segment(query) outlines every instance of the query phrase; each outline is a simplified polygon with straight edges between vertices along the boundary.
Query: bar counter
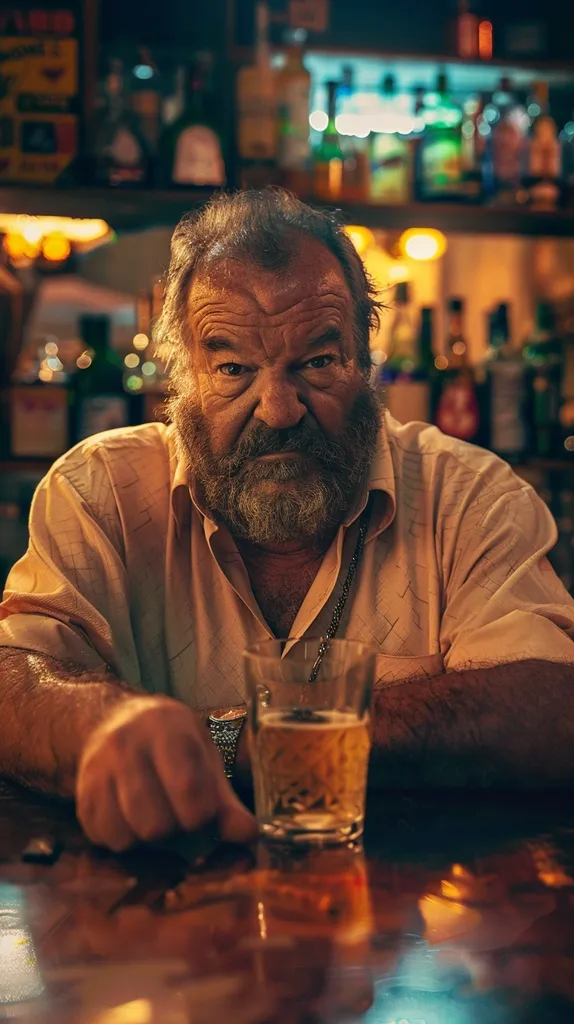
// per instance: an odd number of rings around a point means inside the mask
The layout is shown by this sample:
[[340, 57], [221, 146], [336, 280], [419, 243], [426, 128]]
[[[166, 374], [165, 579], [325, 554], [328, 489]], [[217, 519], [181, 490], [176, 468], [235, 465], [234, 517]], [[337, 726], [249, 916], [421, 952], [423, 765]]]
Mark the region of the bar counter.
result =
[[[177, 1024], [364, 1021], [368, 1024], [543, 1024], [574, 1021], [574, 809], [570, 799], [544, 794], [382, 794], [369, 797], [364, 850], [330, 849], [308, 853], [261, 845], [251, 848], [221, 846], [209, 831], [117, 856], [89, 846], [67, 805], [0, 782], [0, 1019], [41, 1024]], [[48, 834], [62, 846], [54, 864], [28, 863], [21, 856], [30, 838]]]

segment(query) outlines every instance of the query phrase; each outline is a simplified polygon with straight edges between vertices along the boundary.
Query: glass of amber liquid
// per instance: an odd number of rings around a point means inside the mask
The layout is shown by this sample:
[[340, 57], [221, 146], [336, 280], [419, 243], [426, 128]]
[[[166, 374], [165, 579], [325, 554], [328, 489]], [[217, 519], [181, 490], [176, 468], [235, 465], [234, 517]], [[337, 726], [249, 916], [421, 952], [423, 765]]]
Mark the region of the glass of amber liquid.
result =
[[367, 775], [370, 746], [370, 705], [375, 672], [375, 650], [364, 643], [341, 639], [306, 638], [262, 641], [250, 647], [245, 653], [250, 754], [254, 784], [256, 813], [262, 837], [293, 843], [342, 843], [354, 840], [363, 833]]

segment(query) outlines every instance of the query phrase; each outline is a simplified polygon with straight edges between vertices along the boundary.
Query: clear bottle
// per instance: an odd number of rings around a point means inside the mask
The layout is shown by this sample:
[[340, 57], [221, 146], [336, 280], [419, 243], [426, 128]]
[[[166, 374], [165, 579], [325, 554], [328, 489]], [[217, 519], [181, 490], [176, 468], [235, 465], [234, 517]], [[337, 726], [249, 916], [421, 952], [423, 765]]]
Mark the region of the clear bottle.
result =
[[164, 133], [162, 144], [164, 158], [166, 183], [175, 188], [216, 188], [225, 186], [226, 175], [220, 135], [211, 115], [210, 106], [209, 74], [210, 66], [206, 59], [197, 58], [187, 71], [184, 108], [181, 115]]
[[462, 138], [461, 129], [463, 114], [461, 107], [455, 102], [449, 91], [447, 77], [443, 72], [438, 74], [436, 91], [427, 96], [424, 109], [425, 131], [421, 141], [420, 162], [420, 180], [418, 190], [421, 199], [428, 201], [433, 200], [459, 199], [461, 194], [462, 174]]
[[162, 122], [165, 127], [171, 126], [183, 113], [185, 106], [185, 98], [187, 74], [187, 69], [183, 64], [176, 68], [174, 83], [173, 92], [168, 95], [163, 102], [162, 115]]
[[385, 405], [391, 415], [401, 423], [413, 421], [430, 422], [434, 366], [432, 327], [432, 309], [422, 309], [418, 325], [410, 303], [410, 290], [407, 281], [397, 284], [395, 303], [395, 316], [391, 330], [388, 355], [381, 368], [380, 378], [384, 391]]
[[561, 151], [556, 122], [549, 114], [549, 88], [547, 83], [540, 81], [535, 83], [533, 97], [528, 107], [528, 112], [533, 119], [528, 142], [527, 155], [526, 183], [529, 203], [534, 209], [547, 210], [555, 209], [560, 199]]
[[370, 198], [374, 203], [389, 204], [405, 204], [409, 202], [411, 190], [411, 150], [405, 136], [398, 131], [401, 121], [402, 111], [399, 106], [394, 75], [385, 75], [381, 85], [381, 104], [380, 123], [381, 131], [372, 132], [370, 147], [371, 176], [370, 185]]
[[509, 311], [507, 303], [501, 303], [491, 316], [488, 373], [489, 407], [489, 446], [494, 452], [510, 462], [522, 462], [528, 450], [527, 394], [527, 372], [522, 353], [512, 347], [509, 323]]
[[132, 69], [131, 80], [131, 108], [140, 132], [147, 144], [148, 152], [153, 156], [157, 155], [161, 128], [161, 80], [156, 66], [148, 49], [140, 48], [138, 55], [138, 61]]
[[313, 190], [316, 197], [328, 201], [340, 199], [342, 193], [343, 175], [343, 161], [344, 157], [339, 134], [336, 127], [337, 97], [338, 83], [330, 80], [327, 84], [328, 100], [328, 123], [313, 153]]
[[264, 181], [267, 167], [274, 166], [277, 152], [276, 86], [275, 74], [271, 62], [268, 38], [269, 18], [268, 5], [264, 2], [258, 2], [256, 8], [256, 61], [254, 65], [242, 67], [237, 75], [238, 145], [239, 155], [245, 166], [244, 185], [258, 184], [259, 171]]
[[94, 177], [97, 184], [118, 187], [140, 187], [149, 184], [150, 170], [150, 157], [146, 142], [131, 111], [126, 107], [123, 88], [123, 67], [120, 61], [112, 59], [105, 85], [105, 109], [96, 133], [94, 149]]
[[276, 92], [278, 116], [278, 142], [277, 161], [285, 184], [297, 191], [302, 190], [308, 182], [310, 163], [310, 130], [309, 119], [311, 76], [303, 62], [303, 46], [305, 34], [302, 30], [293, 30], [288, 33], [286, 51], [286, 63], [276, 74]]
[[515, 97], [510, 79], [503, 77], [490, 102], [484, 108], [484, 119], [490, 127], [485, 154], [484, 171], [485, 190], [493, 203], [501, 205], [515, 205], [520, 198], [522, 168], [524, 163], [528, 117], [524, 108]]

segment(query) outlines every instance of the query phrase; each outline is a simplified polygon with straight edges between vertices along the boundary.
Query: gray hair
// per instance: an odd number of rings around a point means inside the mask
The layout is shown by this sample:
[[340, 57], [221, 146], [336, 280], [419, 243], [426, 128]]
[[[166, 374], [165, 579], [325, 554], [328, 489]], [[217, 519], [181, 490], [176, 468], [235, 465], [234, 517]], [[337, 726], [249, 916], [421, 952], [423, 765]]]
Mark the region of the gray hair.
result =
[[170, 266], [168, 271], [163, 309], [154, 329], [154, 337], [159, 355], [169, 364], [179, 344], [187, 338], [187, 300], [192, 277], [201, 268], [222, 258], [242, 256], [263, 269], [280, 271], [292, 261], [304, 236], [311, 237], [323, 244], [339, 261], [353, 301], [356, 351], [358, 365], [366, 375], [371, 368], [369, 337], [371, 332], [378, 324], [381, 305], [376, 298], [376, 289], [352, 243], [346, 234], [335, 212], [314, 209], [282, 189], [268, 188], [261, 191], [250, 191], [219, 195], [197, 212], [184, 216], [177, 226], [172, 237]]

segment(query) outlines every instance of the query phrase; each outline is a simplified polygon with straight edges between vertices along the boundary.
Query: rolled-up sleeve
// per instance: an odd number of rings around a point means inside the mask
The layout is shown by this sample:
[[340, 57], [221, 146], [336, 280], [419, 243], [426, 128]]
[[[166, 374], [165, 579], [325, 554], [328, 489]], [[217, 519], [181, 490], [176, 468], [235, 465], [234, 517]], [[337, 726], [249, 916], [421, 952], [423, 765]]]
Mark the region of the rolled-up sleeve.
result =
[[509, 468], [497, 461], [498, 465], [488, 483], [478, 480], [465, 498], [444, 576], [445, 604], [441, 627], [441, 648], [446, 669], [450, 671], [469, 667], [530, 659], [574, 663], [574, 602], [550, 565], [547, 555], [557, 540], [556, 525], [547, 507], [530, 486], [519, 480]]
[[0, 647], [12, 647], [43, 653], [61, 659], [70, 659], [90, 670], [109, 669], [133, 686], [140, 686], [138, 662], [130, 621], [129, 588], [122, 556], [121, 529], [113, 492], [103, 459], [91, 459], [88, 465], [72, 455], [50, 471], [38, 488], [31, 507], [28, 551], [10, 572], [0, 610]]

